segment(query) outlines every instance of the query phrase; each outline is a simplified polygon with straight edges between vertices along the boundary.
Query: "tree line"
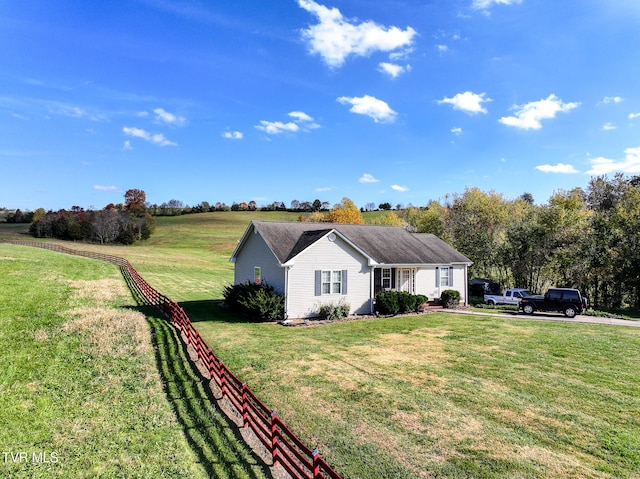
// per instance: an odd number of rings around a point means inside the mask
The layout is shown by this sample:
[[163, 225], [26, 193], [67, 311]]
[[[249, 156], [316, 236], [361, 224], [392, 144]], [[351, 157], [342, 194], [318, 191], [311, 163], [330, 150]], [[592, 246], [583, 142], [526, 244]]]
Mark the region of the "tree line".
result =
[[46, 212], [41, 208], [33, 212], [31, 216], [30, 234], [37, 238], [53, 238], [76, 241], [93, 241], [103, 244], [111, 243], [130, 244], [140, 240], [149, 239], [155, 228], [155, 219], [145, 210], [146, 195], [143, 190], [133, 189], [125, 192], [125, 203], [116, 205], [112, 204], [107, 205], [103, 210], [97, 210], [85, 211], [82, 207], [75, 206], [68, 210], [64, 210]]
[[470, 271], [473, 276], [496, 280], [504, 286], [523, 287], [540, 293], [550, 286], [579, 288], [590, 299], [592, 306], [601, 308], [640, 307], [640, 176], [627, 177], [618, 173], [612, 178], [605, 176], [591, 178], [587, 187], [555, 192], [545, 205], [536, 205], [528, 192], [514, 200], [508, 200], [494, 191], [484, 192], [476, 188], [467, 188], [463, 193], [446, 196], [442, 201], [432, 201], [424, 208], [406, 207], [401, 216], [415, 231], [433, 233], [451, 244], [474, 262]]
[[276, 201], [269, 204], [260, 206], [253, 200], [248, 201], [234, 202], [229, 205], [224, 202], [219, 202], [211, 203], [205, 200], [194, 206], [185, 205], [181, 200], [172, 199], [159, 205], [157, 203], [151, 204], [147, 204], [147, 211], [154, 216], [173, 216], [206, 212], [227, 211], [279, 211], [302, 212], [309, 212], [328, 211], [330, 204], [329, 202], [316, 199], [313, 201], [304, 201], [292, 200], [289, 207], [285, 203], [280, 201]]

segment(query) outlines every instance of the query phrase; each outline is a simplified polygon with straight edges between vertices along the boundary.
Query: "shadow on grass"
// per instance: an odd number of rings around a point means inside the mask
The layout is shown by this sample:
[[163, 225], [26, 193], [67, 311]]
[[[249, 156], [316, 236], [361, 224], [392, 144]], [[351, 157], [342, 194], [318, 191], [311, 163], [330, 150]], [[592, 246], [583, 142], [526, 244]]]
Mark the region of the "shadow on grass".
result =
[[187, 349], [174, 328], [164, 320], [158, 317], [155, 310], [147, 305], [136, 308], [146, 315], [151, 328], [158, 368], [162, 378], [165, 392], [175, 412], [176, 417], [191, 448], [210, 477], [229, 478], [272, 478], [271, 471], [243, 440], [237, 425], [227, 418], [218, 406], [207, 379], [203, 378], [194, 364], [190, 361]]
[[178, 303], [185, 311], [193, 323], [201, 322], [238, 323], [245, 323], [252, 322], [230, 311], [223, 306], [223, 300], [202, 300], [200, 301], [186, 301]]

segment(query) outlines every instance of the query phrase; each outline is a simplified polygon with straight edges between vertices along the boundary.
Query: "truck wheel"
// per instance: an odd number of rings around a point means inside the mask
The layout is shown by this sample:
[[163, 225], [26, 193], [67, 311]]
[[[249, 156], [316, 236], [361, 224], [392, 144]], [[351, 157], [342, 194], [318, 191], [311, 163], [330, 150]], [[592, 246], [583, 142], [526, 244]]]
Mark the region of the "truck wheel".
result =
[[566, 306], [564, 310], [564, 315], [569, 318], [573, 318], [576, 316], [577, 312], [575, 307], [573, 306]]
[[488, 305], [492, 306], [496, 306], [494, 305], [496, 304], [494, 300], [489, 300], [488, 303]]
[[523, 312], [526, 314], [533, 314], [534, 312], [534, 308], [532, 305], [528, 304], [525, 304], [523, 308]]

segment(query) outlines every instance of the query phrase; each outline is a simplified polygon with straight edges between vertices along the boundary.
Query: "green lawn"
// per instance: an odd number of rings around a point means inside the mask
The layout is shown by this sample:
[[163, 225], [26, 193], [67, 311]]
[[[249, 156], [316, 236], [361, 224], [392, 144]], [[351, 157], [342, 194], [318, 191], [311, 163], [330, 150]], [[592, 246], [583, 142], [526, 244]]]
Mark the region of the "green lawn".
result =
[[148, 310], [144, 314], [135, 306], [118, 269], [111, 264], [25, 247], [0, 245], [0, 430], [0, 477], [130, 478], [169, 477], [197, 478], [201, 477], [258, 478], [267, 476], [257, 459], [236, 437], [237, 430], [211, 403], [202, 382], [187, 360], [183, 348], [170, 327]]
[[[69, 245], [81, 249], [96, 249], [128, 258], [151, 285], [183, 304], [208, 343], [233, 371], [308, 444], [319, 447], [322, 454], [344, 477], [543, 478], [640, 478], [640, 329], [443, 314], [374, 319], [319, 326], [294, 328], [239, 322], [218, 307], [223, 285], [232, 281], [233, 269], [228, 259], [251, 218], [277, 218], [270, 213], [213, 213], [159, 219], [157, 233], [146, 243], [130, 247]], [[295, 219], [295, 215], [277, 213], [278, 218]]]
[[366, 320], [323, 326], [287, 328], [270, 324], [251, 324], [221, 320], [198, 323], [198, 328], [220, 357], [309, 444], [318, 444], [324, 457], [347, 477], [605, 478], [637, 478], [640, 473], [640, 330], [633, 329], [442, 314]]

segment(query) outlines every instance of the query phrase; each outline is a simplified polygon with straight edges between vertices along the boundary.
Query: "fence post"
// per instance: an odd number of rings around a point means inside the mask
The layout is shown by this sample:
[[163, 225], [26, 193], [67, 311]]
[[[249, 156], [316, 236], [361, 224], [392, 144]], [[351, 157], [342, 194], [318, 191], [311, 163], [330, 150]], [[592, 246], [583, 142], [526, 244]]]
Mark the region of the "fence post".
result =
[[226, 397], [226, 388], [225, 371], [225, 367], [224, 363], [220, 360], [220, 378], [222, 399]]
[[277, 439], [277, 425], [276, 423], [277, 419], [277, 415], [275, 411], [271, 411], [271, 425], [272, 447], [272, 466], [276, 466], [278, 462], [277, 445], [278, 440]]
[[243, 423], [243, 427], [246, 428], [248, 427], [248, 416], [247, 393], [247, 383], [243, 381], [242, 386], [242, 409]]
[[212, 380], [213, 378], [214, 380], [215, 374], [214, 355], [213, 351], [210, 347], [207, 352], [207, 357], [208, 369]]
[[312, 452], [313, 460], [313, 469], [312, 473], [313, 475], [313, 479], [318, 479], [321, 477], [320, 474], [319, 450], [317, 448]]

